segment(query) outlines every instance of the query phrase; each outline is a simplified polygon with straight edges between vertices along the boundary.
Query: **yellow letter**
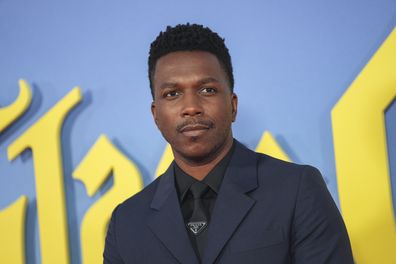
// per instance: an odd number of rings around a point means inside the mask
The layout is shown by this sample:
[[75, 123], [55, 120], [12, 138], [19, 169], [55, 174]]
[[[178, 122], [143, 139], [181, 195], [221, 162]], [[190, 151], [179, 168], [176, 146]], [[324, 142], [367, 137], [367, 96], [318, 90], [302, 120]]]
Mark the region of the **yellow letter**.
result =
[[157, 167], [155, 175], [157, 177], [164, 173], [167, 169], [173, 160], [174, 159], [171, 147], [169, 144], [167, 144], [163, 154]]
[[287, 155], [282, 149], [273, 137], [270, 132], [266, 131], [265, 131], [259, 143], [256, 148], [256, 152], [263, 153], [282, 160], [291, 162], [290, 161], [290, 159]]
[[0, 132], [1, 132], [23, 114], [29, 106], [31, 102], [31, 90], [29, 86], [23, 79], [19, 80], [19, 87], [20, 89], [18, 97], [12, 104], [4, 108], [0, 108]]
[[106, 136], [102, 135], [97, 141], [75, 170], [73, 174], [73, 177], [82, 181], [86, 188], [88, 195], [92, 196], [98, 191], [100, 187], [113, 172], [114, 183], [111, 189], [97, 202], [89, 209], [84, 218], [82, 224], [81, 233], [82, 253], [83, 263], [89, 264], [94, 263], [102, 263], [103, 259], [102, 255], [104, 247], [105, 235], [107, 227], [112, 211], [116, 205], [137, 192], [141, 190], [143, 186], [140, 173], [134, 163], [126, 157], [110, 142]]
[[35, 171], [37, 206], [40, 235], [42, 264], [65, 264], [69, 262], [68, 238], [67, 218], [66, 214], [64, 188], [63, 169], [60, 137], [62, 124], [66, 116], [70, 111], [81, 99], [81, 94], [79, 88], [75, 88], [18, 138], [8, 147], [8, 156], [9, 160], [14, 159], [27, 148], [31, 148], [33, 153], [33, 158]]
[[356, 263], [363, 264], [379, 263], [384, 264], [396, 263], [396, 231], [392, 200], [388, 161], [384, 112], [387, 107], [395, 99], [396, 91], [396, 29], [391, 34], [341, 98], [332, 111], [334, 145], [340, 203], [345, 221], [349, 232]]
[[7, 208], [0, 211], [0, 243], [1, 247], [0, 254], [0, 263], [4, 263], [21, 264], [25, 263], [25, 228], [26, 214], [27, 202], [28, 200], [26, 196], [21, 196], [20, 198]]

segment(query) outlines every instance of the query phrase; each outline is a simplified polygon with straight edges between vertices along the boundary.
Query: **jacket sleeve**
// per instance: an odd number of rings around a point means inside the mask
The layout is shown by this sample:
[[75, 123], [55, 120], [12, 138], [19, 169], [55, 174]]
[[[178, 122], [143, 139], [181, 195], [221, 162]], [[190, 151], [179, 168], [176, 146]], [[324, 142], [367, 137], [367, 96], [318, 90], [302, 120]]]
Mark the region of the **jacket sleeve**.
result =
[[320, 173], [317, 169], [306, 165], [300, 179], [298, 193], [296, 201], [292, 231], [292, 239], [291, 250], [293, 263], [298, 264], [302, 263], [307, 264], [320, 264], [324, 263], [347, 264], [354, 264], [350, 243], [344, 222], [339, 211], [332, 198]]
[[105, 242], [105, 246], [103, 256], [104, 260], [103, 263], [106, 264], [124, 264], [119, 254], [118, 249], [116, 237], [116, 219], [117, 211], [118, 207], [116, 207], [112, 215], [108, 228]]

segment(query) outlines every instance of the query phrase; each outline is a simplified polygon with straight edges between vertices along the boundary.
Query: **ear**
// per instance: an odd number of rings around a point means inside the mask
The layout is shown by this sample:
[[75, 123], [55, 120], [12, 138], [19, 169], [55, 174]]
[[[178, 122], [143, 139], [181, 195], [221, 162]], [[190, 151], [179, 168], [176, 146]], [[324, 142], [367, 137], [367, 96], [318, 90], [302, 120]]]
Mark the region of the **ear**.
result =
[[235, 122], [237, 113], [238, 102], [238, 98], [236, 94], [234, 93], [232, 93], [231, 98], [232, 115], [232, 122]]
[[158, 123], [156, 109], [155, 101], [154, 100], [151, 104], [151, 110], [153, 118], [158, 128]]

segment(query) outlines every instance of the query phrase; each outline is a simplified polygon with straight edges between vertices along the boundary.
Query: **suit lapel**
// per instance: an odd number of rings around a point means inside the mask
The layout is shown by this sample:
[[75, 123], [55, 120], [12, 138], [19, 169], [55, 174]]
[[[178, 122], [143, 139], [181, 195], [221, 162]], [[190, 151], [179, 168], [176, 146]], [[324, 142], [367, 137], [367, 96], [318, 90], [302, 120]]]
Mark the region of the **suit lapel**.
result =
[[245, 194], [257, 187], [257, 157], [255, 153], [242, 146], [238, 141], [236, 147], [227, 169], [212, 213], [211, 222], [208, 231], [208, 239], [203, 259], [203, 264], [214, 263], [216, 259], [236, 229], [254, 204], [256, 201]]
[[189, 263], [193, 264], [198, 262], [196, 255], [193, 249], [185, 227], [183, 218], [181, 212], [174, 182], [174, 175], [173, 162], [172, 164], [165, 173], [160, 178], [157, 189], [151, 204], [152, 212], [148, 221], [148, 225], [153, 232], [162, 242], [180, 263]]

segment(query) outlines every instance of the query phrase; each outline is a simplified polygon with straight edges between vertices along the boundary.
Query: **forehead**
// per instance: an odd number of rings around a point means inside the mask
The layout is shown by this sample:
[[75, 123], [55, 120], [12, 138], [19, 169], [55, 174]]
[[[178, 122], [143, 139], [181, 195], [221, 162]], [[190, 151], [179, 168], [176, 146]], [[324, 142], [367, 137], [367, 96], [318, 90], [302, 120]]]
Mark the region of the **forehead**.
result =
[[157, 61], [154, 74], [154, 85], [158, 84], [158, 82], [169, 81], [177, 81], [177, 79], [196, 78], [205, 78], [212, 77], [221, 81], [226, 81], [226, 77], [225, 72], [216, 56], [211, 53], [203, 51], [176, 51], [168, 54], [162, 57]]

